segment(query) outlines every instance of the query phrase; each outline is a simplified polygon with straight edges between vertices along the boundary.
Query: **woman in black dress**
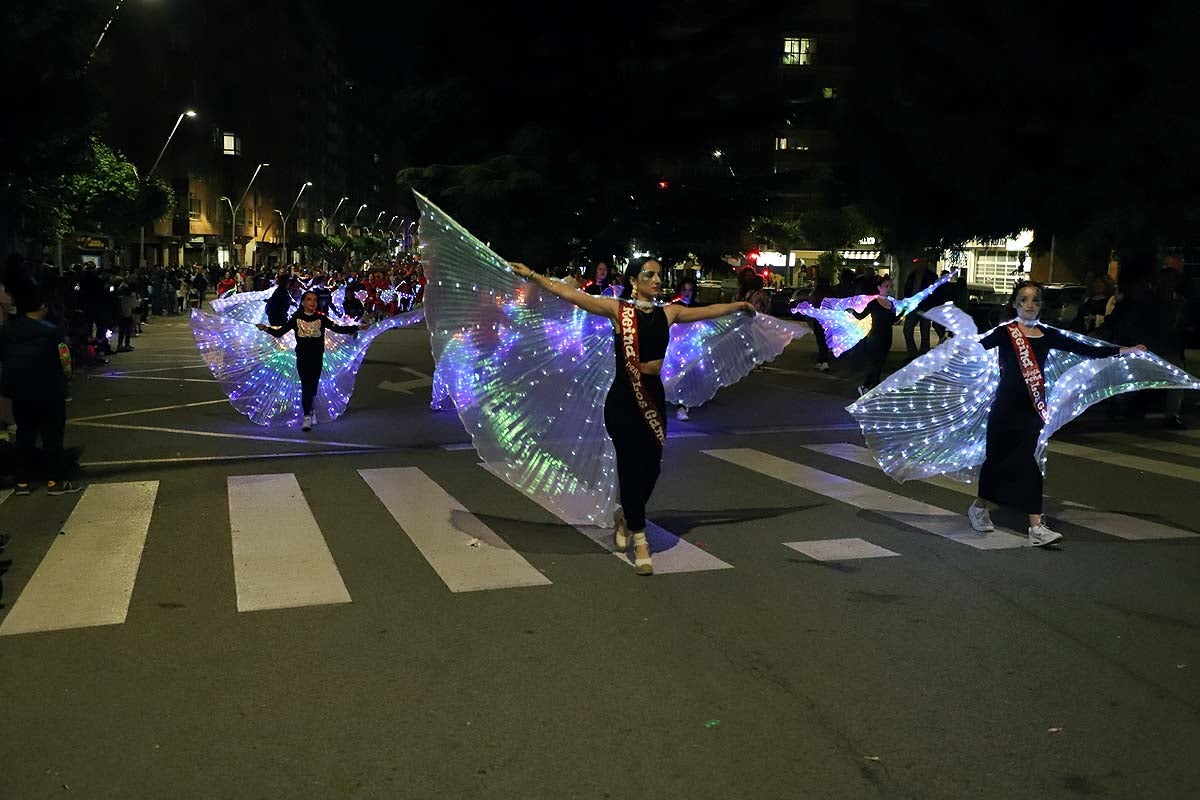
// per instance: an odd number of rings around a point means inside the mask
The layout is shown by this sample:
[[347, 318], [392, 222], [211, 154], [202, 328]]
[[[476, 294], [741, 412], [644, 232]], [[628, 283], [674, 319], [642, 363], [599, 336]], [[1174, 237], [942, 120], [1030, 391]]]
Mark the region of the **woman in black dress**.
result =
[[621, 298], [595, 296], [538, 273], [521, 263], [511, 263], [514, 273], [586, 311], [609, 318], [614, 324], [614, 346], [617, 363], [616, 376], [605, 401], [604, 420], [615, 449], [621, 507], [615, 518], [615, 540], [618, 551], [632, 548], [636, 574], [653, 575], [651, 556], [645, 533], [645, 508], [659, 476], [666, 432], [665, 391], [660, 375], [669, 340], [670, 325], [710, 319], [742, 311], [755, 312], [750, 303], [740, 302], [691, 308], [676, 304], [663, 305], [656, 301], [661, 284], [661, 265], [654, 259], [637, 258], [627, 266]]
[[311, 431], [313, 405], [323, 367], [323, 360], [325, 348], [324, 339], [326, 330], [347, 335], [357, 335], [358, 331], [368, 327], [367, 322], [355, 327], [332, 323], [325, 315], [317, 310], [318, 302], [317, 292], [306, 290], [301, 299], [301, 307], [283, 326], [272, 326], [260, 323], [255, 327], [279, 339], [289, 331], [295, 333], [297, 369], [301, 382], [301, 396], [303, 415], [302, 431]]
[[885, 275], [875, 278], [878, 295], [861, 311], [850, 311], [858, 320], [871, 316], [871, 331], [861, 345], [869, 366], [863, 382], [859, 387], [860, 396], [880, 383], [882, 370], [892, 346], [893, 336], [892, 330], [897, 318], [894, 306], [890, 296], [893, 286], [891, 278]]
[[978, 498], [967, 511], [971, 524], [976, 531], [985, 532], [995, 530], [988, 511], [996, 505], [1012, 507], [1029, 516], [1029, 541], [1032, 546], [1043, 546], [1059, 541], [1063, 536], [1048, 527], [1042, 515], [1043, 493], [1043, 474], [1034, 456], [1046, 415], [1046, 389], [1042, 369], [1051, 350], [1059, 350], [1090, 358], [1102, 358], [1136, 350], [1145, 350], [1145, 346], [1119, 347], [1114, 345], [1094, 346], [1077, 341], [1039, 323], [1043, 303], [1042, 286], [1032, 281], [1021, 281], [1015, 286], [1009, 302], [1017, 314], [1016, 320], [994, 329], [980, 341], [985, 349], [999, 348], [1000, 377], [987, 425], [985, 460], [979, 474]]

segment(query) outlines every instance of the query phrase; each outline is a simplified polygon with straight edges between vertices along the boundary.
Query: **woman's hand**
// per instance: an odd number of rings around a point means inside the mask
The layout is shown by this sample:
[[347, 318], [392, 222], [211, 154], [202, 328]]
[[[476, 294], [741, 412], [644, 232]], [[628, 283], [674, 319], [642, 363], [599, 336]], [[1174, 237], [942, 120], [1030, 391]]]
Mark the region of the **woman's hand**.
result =
[[1147, 348], [1142, 344], [1138, 344], [1138, 345], [1120, 348], [1120, 353], [1125, 354], [1131, 352], [1145, 352]]
[[267, 331], [269, 327], [265, 324], [261, 323], [259, 323], [254, 326], [261, 331]]
[[517, 276], [527, 280], [535, 274], [535, 273], [532, 269], [520, 262], [509, 262], [510, 267]]
[[747, 312], [753, 317], [757, 312], [757, 311], [753, 304], [747, 301], [743, 301], [738, 304], [739, 308], [738, 310]]

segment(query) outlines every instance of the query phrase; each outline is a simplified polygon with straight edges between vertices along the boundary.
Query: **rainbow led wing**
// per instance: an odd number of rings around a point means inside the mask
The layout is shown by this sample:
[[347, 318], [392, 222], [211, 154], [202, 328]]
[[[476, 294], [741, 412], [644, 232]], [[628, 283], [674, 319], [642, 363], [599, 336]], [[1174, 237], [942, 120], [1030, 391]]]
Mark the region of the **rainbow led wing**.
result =
[[426, 245], [423, 261], [428, 282], [425, 306], [436, 367], [434, 397], [449, 397], [483, 461], [506, 482], [549, 506], [568, 520], [598, 525], [609, 524], [615, 505], [615, 453], [603, 426], [603, 404], [615, 373], [612, 324], [607, 319], [588, 314], [559, 298], [515, 277], [507, 263], [422, 195], [415, 194], [422, 213], [421, 236]]
[[951, 280], [956, 280], [959, 273], [957, 269], [945, 276], [941, 277], [928, 287], [911, 297], [900, 300], [893, 300], [897, 318], [902, 318], [913, 311], [919, 305], [936, 291]]
[[827, 343], [833, 356], [837, 358], [863, 340], [870, 332], [872, 325], [872, 319], [869, 315], [860, 319], [850, 313], [851, 309], [860, 311], [877, 296], [863, 295], [849, 298], [827, 298], [818, 309], [806, 302], [800, 303], [791, 312], [815, 319], [819, 322], [825, 333]]
[[670, 330], [670, 339], [661, 375], [669, 403], [695, 408], [711, 400], [719, 389], [739, 381], [758, 365], [774, 360], [792, 340], [807, 334], [809, 330], [806, 326], [761, 315], [738, 314], [692, 323], [675, 324]]
[[[966, 313], [948, 303], [923, 314], [953, 331], [953, 338], [899, 370], [847, 408], [860, 425], [866, 442], [883, 470], [898, 481], [921, 479], [944, 473], [963, 482], [973, 482], [985, 457], [987, 419], [999, 380], [998, 351], [983, 349], [974, 323]], [[1200, 388], [1200, 381], [1150, 353], [1133, 353], [1101, 359], [1090, 359], [1052, 349], [1044, 367], [1049, 418], [1042, 431], [1035, 456], [1044, 471], [1046, 444], [1053, 433], [1094, 403], [1122, 392], [1163, 388]], [[1105, 343], [1063, 331], [1079, 341], [1097, 345]]]
[[[236, 410], [260, 425], [298, 426], [302, 419], [299, 376], [297, 372], [294, 335], [290, 333], [278, 339], [258, 330], [253, 324], [232, 317], [206, 313], [197, 309], [192, 311], [191, 325], [195, 341], [205, 362]], [[319, 423], [332, 421], [344, 412], [353, 392], [357, 371], [370, 344], [380, 333], [393, 328], [417, 324], [423, 320], [423, 310], [386, 318], [355, 336], [327, 332], [322, 374], [314, 404], [314, 418]]]

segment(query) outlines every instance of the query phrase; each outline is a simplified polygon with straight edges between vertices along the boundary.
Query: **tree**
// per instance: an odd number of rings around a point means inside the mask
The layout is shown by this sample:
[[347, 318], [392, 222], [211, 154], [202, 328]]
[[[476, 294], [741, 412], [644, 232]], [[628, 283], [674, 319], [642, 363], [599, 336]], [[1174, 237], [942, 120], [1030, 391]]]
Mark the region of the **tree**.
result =
[[909, 0], [863, 4], [857, 30], [857, 66], [845, 131], [847, 179], [860, 207], [880, 224], [890, 250], [950, 246], [972, 239], [995, 240], [1029, 227], [1047, 244], [1051, 236], [1092, 242], [1090, 249], [1146, 250], [1158, 240], [1187, 234], [1198, 209], [1196, 167], [1200, 162], [1200, 117], [1189, 112], [1197, 74], [1192, 38], [1200, 11], [1188, 0], [1164, 0], [1150, 13], [1134, 13], [1121, 4], [1091, 4], [1083, 14], [1076, 6], [1021, 0]]
[[94, 136], [89, 141], [90, 151], [75, 171], [50, 177], [39, 185], [27, 186], [25, 192], [27, 232], [44, 241], [59, 240], [74, 230], [121, 235], [171, 214], [175, 206], [175, 195], [166, 183], [157, 178], [145, 183], [138, 178], [136, 167]]

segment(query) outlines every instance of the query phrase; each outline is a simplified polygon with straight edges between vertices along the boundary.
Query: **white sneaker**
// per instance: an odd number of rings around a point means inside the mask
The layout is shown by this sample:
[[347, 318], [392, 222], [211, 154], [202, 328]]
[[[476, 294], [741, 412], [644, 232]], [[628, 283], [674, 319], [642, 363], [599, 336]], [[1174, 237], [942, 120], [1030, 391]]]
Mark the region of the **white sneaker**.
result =
[[685, 421], [689, 419], [689, 413], [687, 408], [683, 406], [680, 406], [677, 411], [675, 415], [677, 419]]
[[1064, 538], [1061, 534], [1050, 529], [1043, 523], [1029, 528], [1029, 546], [1036, 547], [1048, 545], [1058, 542]]
[[302, 427], [302, 431], [306, 432], [311, 430], [312, 424], [312, 419], [311, 415], [305, 415], [303, 418]]
[[995, 530], [989, 511], [985, 508], [972, 504], [968, 509], [968, 515], [971, 526], [976, 532], [991, 532]]

